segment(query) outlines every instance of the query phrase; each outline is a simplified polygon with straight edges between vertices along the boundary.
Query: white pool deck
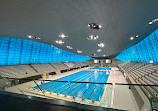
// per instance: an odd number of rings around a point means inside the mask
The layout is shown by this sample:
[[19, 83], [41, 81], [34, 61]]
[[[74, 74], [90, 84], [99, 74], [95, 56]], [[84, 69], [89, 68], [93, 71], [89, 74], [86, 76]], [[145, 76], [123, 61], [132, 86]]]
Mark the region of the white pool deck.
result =
[[[61, 94], [57, 95], [56, 93], [44, 92], [44, 95], [41, 91], [37, 90], [32, 90], [34, 89], [28, 87], [32, 87], [37, 85], [34, 82], [33, 81], [17, 85], [16, 86], [5, 89], [6, 90], [11, 92], [23, 94], [23, 93], [26, 95], [37, 96], [43, 98], [47, 98], [52, 99], [57, 98], [55, 99], [60, 99], [68, 101], [74, 101], [82, 104], [86, 104], [90, 105], [106, 107], [112, 107], [116, 109], [128, 110], [131, 111], [139, 111], [133, 96], [131, 92], [128, 87], [128, 86], [119, 85], [115, 85], [115, 83], [127, 83], [123, 75], [120, 71], [115, 70], [111, 70], [110, 73], [107, 83], [112, 83], [113, 85], [108, 84], [106, 86], [105, 84], [105, 89], [104, 91], [100, 102], [95, 101], [94, 103], [90, 100], [83, 100], [80, 98], [75, 98], [75, 99], [71, 96], [66, 96]], [[84, 69], [79, 69], [63, 73], [51, 76], [48, 77], [47, 80], [53, 80], [78, 72], [87, 68], [82, 68]], [[38, 82], [36, 79], [36, 81], [39, 85], [41, 84], [39, 80]]]

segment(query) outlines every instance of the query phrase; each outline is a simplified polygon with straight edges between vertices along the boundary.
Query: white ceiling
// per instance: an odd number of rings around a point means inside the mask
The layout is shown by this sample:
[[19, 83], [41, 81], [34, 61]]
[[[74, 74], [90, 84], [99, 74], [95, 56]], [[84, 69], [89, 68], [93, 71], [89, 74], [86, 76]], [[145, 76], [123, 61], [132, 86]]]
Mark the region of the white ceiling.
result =
[[[95, 52], [96, 57], [100, 57], [104, 55], [108, 56], [115, 55], [121, 51], [131, 46], [145, 38], [148, 35], [157, 28], [158, 23], [154, 23], [152, 26], [147, 23], [153, 19], [158, 18], [158, 0], [0, 0], [0, 37], [14, 37], [28, 39], [27, 35], [39, 36], [42, 40], [35, 40], [37, 41], [52, 45], [62, 49], [76, 53], [77, 50], [82, 50], [84, 55], [92, 56]], [[63, 45], [59, 45], [54, 42], [61, 39], [57, 36], [61, 33], [64, 33], [70, 37], [63, 39], [64, 43]], [[99, 30], [93, 30], [88, 28], [87, 25], [90, 23], [97, 23], [102, 25], [102, 28]], [[92, 34], [100, 36], [97, 41], [92, 41], [85, 39]], [[100, 42], [106, 43], [104, 47], [102, 52], [97, 52], [98, 46], [96, 45]], [[130, 37], [138, 34], [140, 37], [132, 41], [129, 40]], [[68, 45], [72, 46], [75, 49], [70, 50], [65, 47]]]

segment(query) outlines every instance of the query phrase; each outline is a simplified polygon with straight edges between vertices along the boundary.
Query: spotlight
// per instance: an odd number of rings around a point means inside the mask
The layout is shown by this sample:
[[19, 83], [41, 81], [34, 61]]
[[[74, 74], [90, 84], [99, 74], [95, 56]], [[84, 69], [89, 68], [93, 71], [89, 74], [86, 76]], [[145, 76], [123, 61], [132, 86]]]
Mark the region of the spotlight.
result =
[[91, 23], [87, 25], [89, 26], [88, 27], [92, 29], [97, 29], [97, 30], [101, 28], [102, 26], [95, 23]]
[[98, 49], [97, 52], [101, 52], [102, 50], [103, 49]]
[[61, 40], [56, 40], [56, 43], [61, 44], [65, 43]]
[[102, 48], [104, 47], [104, 43], [98, 43], [98, 46]]
[[59, 34], [61, 35], [57, 35], [62, 38], [68, 37], [68, 35], [63, 34]]
[[33, 38], [34, 37], [30, 35], [26, 36], [29, 38]]
[[98, 36], [91, 35], [86, 39], [91, 40], [97, 40], [98, 38]]
[[70, 46], [65, 46], [69, 49], [74, 49]]
[[77, 53], [82, 53], [82, 51], [78, 50], [77, 49]]
[[130, 40], [134, 40], [134, 37], [130, 37]]

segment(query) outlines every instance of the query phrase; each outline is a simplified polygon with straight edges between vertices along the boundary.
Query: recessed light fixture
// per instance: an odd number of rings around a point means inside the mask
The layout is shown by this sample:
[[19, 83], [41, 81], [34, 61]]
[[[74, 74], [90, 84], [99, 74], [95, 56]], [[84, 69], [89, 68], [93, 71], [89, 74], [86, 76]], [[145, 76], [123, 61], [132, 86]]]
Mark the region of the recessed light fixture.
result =
[[68, 35], [62, 34], [60, 34], [59, 37], [63, 38], [68, 37]]
[[104, 58], [106, 55], [103, 55]]
[[61, 40], [56, 40], [56, 43], [61, 44], [65, 43]]
[[102, 48], [104, 47], [104, 43], [98, 43], [98, 46]]
[[102, 26], [95, 23], [91, 23], [87, 25], [89, 26], [88, 27], [92, 29], [97, 29], [97, 30], [101, 28]]
[[134, 37], [130, 37], [130, 40], [134, 40]]
[[98, 25], [99, 28], [102, 28], [102, 25]]
[[42, 39], [39, 37], [37, 37], [29, 35], [27, 37], [31, 39]]
[[82, 53], [82, 51], [78, 50], [77, 49], [77, 53]]
[[42, 39], [39, 37], [32, 37], [35, 39]]
[[98, 49], [97, 52], [101, 52], [102, 50], [103, 49]]
[[136, 38], [140, 36], [138, 35], [136, 35]]
[[65, 46], [69, 49], [74, 49], [70, 46]]
[[97, 54], [92, 54], [94, 56]]
[[130, 37], [130, 40], [134, 40], [134, 39], [139, 37], [139, 35], [134, 36]]
[[26, 36], [29, 38], [33, 38], [34, 37], [30, 35]]
[[97, 40], [98, 38], [98, 36], [91, 35], [86, 39], [91, 40]]
[[148, 24], [152, 25], [150, 24], [154, 24], [153, 23], [158, 21], [158, 18], [154, 19], [148, 23]]

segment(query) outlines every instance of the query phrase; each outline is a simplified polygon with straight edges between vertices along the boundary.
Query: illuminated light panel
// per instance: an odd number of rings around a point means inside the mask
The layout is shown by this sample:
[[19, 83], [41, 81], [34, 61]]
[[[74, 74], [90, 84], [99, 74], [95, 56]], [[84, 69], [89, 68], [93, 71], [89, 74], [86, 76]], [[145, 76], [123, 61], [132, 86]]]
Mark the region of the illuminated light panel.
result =
[[158, 29], [157, 29], [149, 35], [144, 39], [131, 47], [128, 48], [120, 52], [115, 58], [121, 61], [125, 61], [140, 62], [145, 62], [150, 63], [152, 61], [154, 63], [158, 63], [158, 46], [157, 48], [158, 40]]
[[70, 46], [65, 46], [69, 49], [74, 49]]
[[103, 49], [98, 49], [97, 52], [101, 52], [102, 50]]
[[68, 35], [63, 34], [59, 34], [61, 35], [57, 35], [62, 38], [68, 37]]
[[[0, 37], [0, 44], [4, 47], [0, 47], [1, 53], [0, 57], [1, 55], [0, 65], [11, 65], [28, 64], [32, 64], [45, 63], [62, 62], [67, 62], [65, 61], [72, 62], [82, 62], [93, 58], [89, 57], [88, 57], [72, 53], [58, 48], [54, 46], [49, 45], [35, 41], [30, 40], [26, 39], [15, 38], [9, 37]], [[8, 48], [8, 47], [12, 47], [13, 48]], [[6, 48], [5, 49], [5, 50], [2, 49]], [[18, 45], [18, 49], [17, 47]], [[19, 53], [20, 52], [22, 53]]]
[[29, 38], [33, 38], [34, 37], [30, 35], [26, 36]]
[[134, 37], [130, 37], [130, 40], [134, 40]]
[[89, 26], [88, 27], [92, 29], [97, 29], [97, 30], [101, 28], [102, 26], [95, 23], [91, 23], [87, 25]]
[[150, 25], [158, 21], [158, 18], [154, 19], [147, 24], [151, 24]]
[[59, 44], [63, 44], [65, 43], [61, 40], [56, 40], [56, 43]]
[[98, 46], [102, 48], [104, 47], [104, 43], [98, 43]]
[[77, 49], [77, 53], [82, 53], [82, 51], [78, 50]]
[[91, 40], [97, 40], [98, 38], [98, 36], [91, 35], [86, 39]]

